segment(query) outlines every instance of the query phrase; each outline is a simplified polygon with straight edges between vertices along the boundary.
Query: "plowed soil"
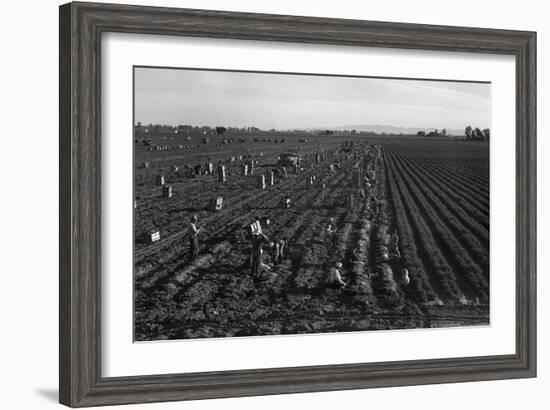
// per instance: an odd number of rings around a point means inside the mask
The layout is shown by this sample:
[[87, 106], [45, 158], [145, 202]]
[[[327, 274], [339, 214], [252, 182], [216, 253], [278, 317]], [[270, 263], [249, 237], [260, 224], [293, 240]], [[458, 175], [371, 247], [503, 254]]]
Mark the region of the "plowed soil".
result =
[[[449, 326], [481, 325], [489, 323], [489, 223], [488, 144], [438, 139], [396, 137], [372, 138], [357, 135], [323, 136], [295, 133], [262, 133], [241, 143], [223, 144], [220, 136], [213, 136], [206, 145], [198, 135], [190, 141], [165, 133], [146, 136], [152, 143], [144, 146], [141, 135], [136, 135], [134, 155], [135, 198], [134, 221], [135, 341], [395, 329]], [[258, 279], [253, 279], [249, 265], [250, 245], [244, 232], [257, 217], [270, 219], [262, 226], [269, 239], [283, 238], [290, 243], [283, 264], [274, 267], [267, 254], [263, 261], [272, 267]], [[276, 165], [279, 153], [298, 150], [302, 158], [301, 169], [294, 173], [289, 167], [287, 180], [279, 173], [273, 186], [258, 188], [258, 176], [280, 168]], [[199, 217], [201, 251], [197, 259], [189, 261], [187, 228], [192, 214]], [[375, 171], [370, 195], [362, 196], [351, 176], [358, 167]], [[325, 282], [329, 268], [338, 261], [343, 262], [342, 275], [348, 285], [343, 289], [328, 288]], [[389, 233], [398, 232], [400, 257], [387, 257]], [[337, 246], [332, 246], [325, 230], [330, 217], [334, 217], [337, 230]], [[156, 185], [156, 175], [163, 175], [174, 192], [171, 198], [162, 197], [162, 187]], [[214, 175], [193, 175], [193, 167], [210, 162], [214, 165]], [[257, 160], [253, 175], [242, 175], [241, 168], [246, 160]], [[216, 196], [223, 197], [223, 210], [215, 212], [209, 209], [209, 202]], [[149, 243], [142, 235], [152, 229], [160, 232], [160, 241]], [[216, 172], [217, 164], [226, 165], [227, 181], [220, 184]], [[288, 195], [293, 204], [286, 210], [281, 203]], [[309, 176], [315, 176], [313, 187], [306, 184]], [[338, 165], [332, 174], [329, 164]], [[347, 203], [350, 195], [354, 197], [353, 204]]]

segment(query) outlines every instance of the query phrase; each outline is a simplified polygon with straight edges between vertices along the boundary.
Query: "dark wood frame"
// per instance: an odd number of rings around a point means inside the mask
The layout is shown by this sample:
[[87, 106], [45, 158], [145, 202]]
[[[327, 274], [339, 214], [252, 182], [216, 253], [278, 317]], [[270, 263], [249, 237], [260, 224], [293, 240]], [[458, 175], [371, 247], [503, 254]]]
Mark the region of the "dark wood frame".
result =
[[[532, 377], [536, 374], [536, 33], [532, 32], [273, 15], [86, 3], [70, 3], [60, 7], [60, 321], [60, 402], [73, 407], [334, 390]], [[319, 366], [107, 378], [101, 377], [100, 296], [101, 241], [100, 236], [101, 173], [100, 94], [101, 35], [105, 32], [120, 32], [361, 46], [503, 54], [513, 55], [516, 59], [516, 121], [517, 213], [516, 217], [517, 249], [516, 282], [517, 286], [516, 353], [509, 355]]]

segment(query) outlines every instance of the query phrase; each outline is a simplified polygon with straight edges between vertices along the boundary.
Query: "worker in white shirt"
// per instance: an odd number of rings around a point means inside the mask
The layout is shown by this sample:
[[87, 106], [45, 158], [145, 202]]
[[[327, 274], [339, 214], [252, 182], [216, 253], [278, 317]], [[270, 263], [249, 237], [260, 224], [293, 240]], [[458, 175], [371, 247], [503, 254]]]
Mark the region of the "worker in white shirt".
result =
[[347, 285], [345, 281], [343, 281], [340, 270], [342, 269], [342, 264], [341, 262], [337, 262], [334, 266], [330, 268], [327, 280], [327, 285], [332, 287], [341, 288], [345, 287]]

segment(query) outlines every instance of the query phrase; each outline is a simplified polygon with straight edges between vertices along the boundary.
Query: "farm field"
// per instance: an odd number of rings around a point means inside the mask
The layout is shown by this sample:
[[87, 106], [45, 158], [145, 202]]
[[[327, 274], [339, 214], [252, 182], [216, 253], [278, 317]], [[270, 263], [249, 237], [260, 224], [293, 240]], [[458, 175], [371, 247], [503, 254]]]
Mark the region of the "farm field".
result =
[[[198, 133], [186, 136], [163, 132], [144, 134], [136, 129], [134, 145], [134, 259], [135, 341], [349, 331], [489, 325], [489, 147], [487, 142], [400, 136], [367, 136], [360, 134], [318, 135], [305, 132], [265, 132], [205, 137]], [[272, 240], [282, 238], [289, 243], [283, 263], [274, 266], [267, 255], [265, 261], [272, 268], [254, 280], [250, 266], [250, 242], [244, 232], [257, 219], [263, 220], [263, 233]], [[198, 257], [190, 262], [188, 228], [191, 216], [198, 216], [201, 249]], [[342, 261], [342, 276], [348, 285], [343, 289], [328, 288], [325, 283], [329, 268]], [[286, 178], [277, 163], [280, 153], [297, 152], [302, 159], [297, 170], [287, 166]], [[327, 232], [328, 218], [334, 218], [337, 234], [336, 246], [331, 245]], [[362, 192], [357, 180], [358, 171], [370, 176], [371, 190]], [[217, 212], [209, 204], [217, 197], [223, 197], [223, 208]], [[219, 182], [217, 166], [225, 166], [226, 182]], [[252, 174], [244, 175], [243, 166], [255, 160]], [[151, 242], [144, 234], [157, 231], [161, 239]], [[162, 196], [167, 186], [171, 187], [171, 197]], [[289, 209], [282, 206], [286, 197], [292, 201]], [[264, 175], [266, 186], [260, 186], [259, 176]], [[208, 172], [207, 163], [213, 164], [213, 173]], [[163, 186], [157, 179], [164, 176]]]

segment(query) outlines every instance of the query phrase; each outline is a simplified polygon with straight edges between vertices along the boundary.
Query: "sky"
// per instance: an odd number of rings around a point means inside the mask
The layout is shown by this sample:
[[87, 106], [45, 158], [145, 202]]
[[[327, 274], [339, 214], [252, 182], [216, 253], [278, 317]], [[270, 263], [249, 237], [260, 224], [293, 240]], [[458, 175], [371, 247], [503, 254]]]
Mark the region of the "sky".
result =
[[364, 78], [262, 73], [135, 67], [135, 122], [174, 125], [181, 124], [219, 126], [254, 126], [264, 129], [326, 128], [350, 125], [389, 125], [403, 127], [463, 129], [468, 125], [481, 128], [490, 128], [491, 118], [491, 85], [486, 83], [476, 83], [377, 78]]

